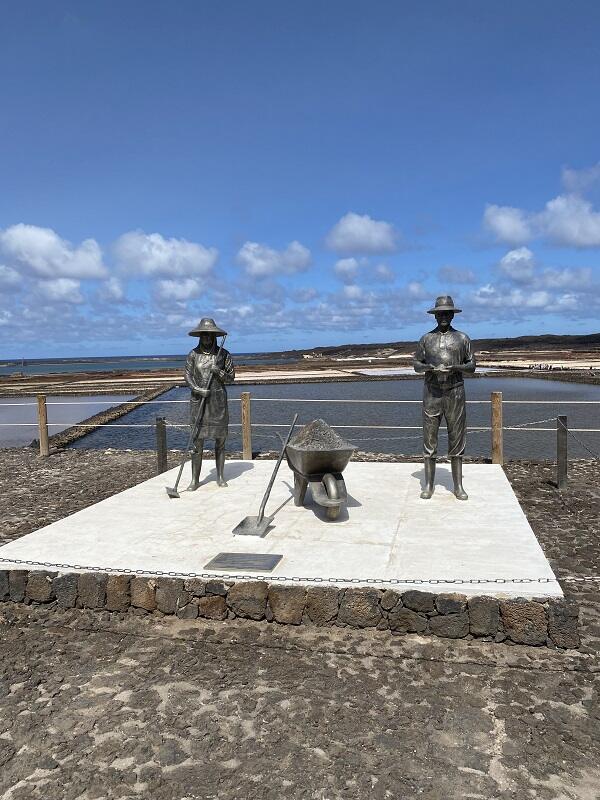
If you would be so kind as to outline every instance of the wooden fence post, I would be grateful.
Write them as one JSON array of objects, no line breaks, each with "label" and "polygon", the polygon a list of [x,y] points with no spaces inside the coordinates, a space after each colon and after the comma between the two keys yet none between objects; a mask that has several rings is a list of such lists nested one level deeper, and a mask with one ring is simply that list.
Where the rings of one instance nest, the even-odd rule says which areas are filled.
[{"label": "wooden fence post", "polygon": [[250,392],[241,392],[241,414],[242,436],[243,458],[245,460],[252,460],[252,445],[251,422],[251,397]]},{"label": "wooden fence post", "polygon": [[568,429],[567,416],[557,416],[557,483],[558,489],[562,491],[567,489],[567,474],[568,460],[567,456],[568,452],[567,442],[568,436]]},{"label": "wooden fence post", "polygon": [[42,394],[37,395],[38,415],[39,441],[39,453],[41,457],[49,457],[49,442],[47,417],[46,396]]},{"label": "wooden fence post", "polygon": [[156,443],[157,465],[157,475],[167,471],[168,467],[167,460],[167,436],[166,421],[164,417],[158,416],[156,418]]},{"label": "wooden fence post", "polygon": [[498,391],[491,392],[491,425],[492,463],[503,465],[503,419],[502,392]]}]

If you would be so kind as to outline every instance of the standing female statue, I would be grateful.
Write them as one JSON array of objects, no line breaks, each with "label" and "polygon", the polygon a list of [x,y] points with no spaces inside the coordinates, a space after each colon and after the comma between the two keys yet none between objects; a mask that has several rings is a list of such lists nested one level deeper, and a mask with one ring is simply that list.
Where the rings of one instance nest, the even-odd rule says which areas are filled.
[{"label": "standing female statue", "polygon": [[[199,486],[205,437],[214,440],[217,481],[218,486],[227,486],[224,476],[225,448],[229,421],[226,385],[234,382],[235,375],[234,366],[229,352],[223,348],[218,358],[217,336],[226,336],[226,332],[219,328],[211,318],[203,318],[195,329],[189,332],[189,335],[199,337],[199,344],[188,354],[185,371],[185,379],[191,390],[190,423],[194,430],[203,397],[206,398],[202,418],[194,433],[194,449],[192,457],[192,479],[188,489],[194,492]],[[206,388],[212,376],[210,388]]]}]

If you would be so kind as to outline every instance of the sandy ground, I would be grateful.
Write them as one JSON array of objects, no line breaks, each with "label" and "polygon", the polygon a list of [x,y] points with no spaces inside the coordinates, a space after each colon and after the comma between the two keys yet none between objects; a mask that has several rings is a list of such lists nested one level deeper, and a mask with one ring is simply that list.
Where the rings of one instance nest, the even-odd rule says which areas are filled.
[{"label": "sandy ground", "polygon": [[[122,798],[237,800],[241,798],[379,798],[597,800],[600,796],[600,583],[563,583],[564,592],[581,602],[583,647],[580,652],[390,635],[386,632],[299,628],[262,623],[190,623],[170,618],[109,615],[76,610],[60,614],[50,608],[0,604],[0,797],[8,800]],[[10,540],[153,474],[154,454],[71,450],[43,461],[27,450],[0,451],[0,469],[4,477],[0,506],[2,541]],[[568,493],[556,492],[551,464],[513,461],[505,469],[558,577],[600,574],[600,464],[584,461],[572,463]]]}]

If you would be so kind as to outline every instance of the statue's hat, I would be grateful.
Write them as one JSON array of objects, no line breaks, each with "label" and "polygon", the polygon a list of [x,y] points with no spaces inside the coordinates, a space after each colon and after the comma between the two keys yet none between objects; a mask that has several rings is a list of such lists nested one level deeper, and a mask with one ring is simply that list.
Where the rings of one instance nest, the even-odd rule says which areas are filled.
[{"label": "statue's hat", "polygon": [[210,333],[216,336],[224,336],[228,334],[216,325],[215,321],[211,318],[202,318],[194,330],[190,331],[188,335],[198,337],[204,333]]},{"label": "statue's hat", "polygon": [[451,296],[440,296],[436,298],[435,305],[433,308],[429,309],[427,313],[432,314],[443,311],[451,311],[455,313],[461,313],[461,309],[454,306],[454,302]]}]

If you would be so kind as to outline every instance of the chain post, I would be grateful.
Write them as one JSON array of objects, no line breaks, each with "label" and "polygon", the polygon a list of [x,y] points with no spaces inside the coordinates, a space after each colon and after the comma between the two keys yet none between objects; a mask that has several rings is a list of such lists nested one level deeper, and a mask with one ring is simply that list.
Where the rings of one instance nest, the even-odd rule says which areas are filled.
[{"label": "chain post", "polygon": [[241,392],[241,414],[242,436],[243,460],[252,460],[252,442],[251,419],[251,396],[250,392]]},{"label": "chain post", "polygon": [[46,396],[40,393],[37,397],[38,417],[39,439],[39,453],[41,457],[49,457],[49,440],[47,415]]},{"label": "chain post", "polygon": [[493,464],[503,464],[503,416],[502,395],[502,391],[495,391],[491,393],[491,445],[492,451],[491,455]]},{"label": "chain post", "polygon": [[167,436],[166,421],[165,417],[157,416],[155,425],[156,439],[157,469],[157,476],[167,471],[168,467],[167,460]]},{"label": "chain post", "polygon": [[561,492],[567,489],[568,453],[568,429],[567,416],[561,415],[556,418],[557,426],[557,487]]}]

